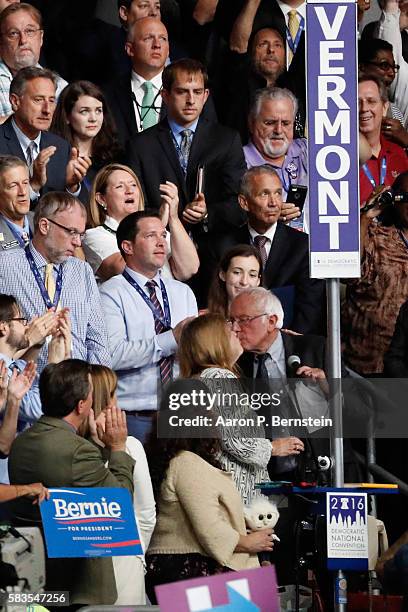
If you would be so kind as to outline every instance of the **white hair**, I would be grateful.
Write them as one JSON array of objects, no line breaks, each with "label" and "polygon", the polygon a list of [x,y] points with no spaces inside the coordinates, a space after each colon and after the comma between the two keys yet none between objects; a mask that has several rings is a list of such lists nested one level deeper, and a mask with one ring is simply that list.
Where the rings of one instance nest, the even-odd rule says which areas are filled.
[{"label": "white hair", "polygon": [[276,327],[280,329],[283,326],[284,314],[283,308],[281,302],[277,296],[271,291],[262,287],[251,288],[245,289],[239,293],[239,296],[244,295],[251,297],[256,304],[259,305],[260,310],[262,310],[267,314],[277,316],[277,320]]}]

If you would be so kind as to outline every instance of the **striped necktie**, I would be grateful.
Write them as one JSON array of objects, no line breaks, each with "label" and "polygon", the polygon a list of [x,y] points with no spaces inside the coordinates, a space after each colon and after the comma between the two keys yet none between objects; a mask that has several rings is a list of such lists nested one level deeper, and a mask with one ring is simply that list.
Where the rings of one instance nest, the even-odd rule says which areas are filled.
[{"label": "striped necktie", "polygon": [[254,245],[259,252],[259,253],[261,257],[263,269],[265,268],[267,261],[268,258],[267,253],[265,246],[268,240],[268,238],[264,236],[260,235],[258,235],[254,237]]},{"label": "striped necktie", "polygon": [[[172,379],[173,359],[172,357],[164,357],[159,362],[160,374],[161,382],[164,384]],[[157,297],[156,290],[156,281],[148,281],[146,284],[152,304],[159,313],[161,319],[164,319],[164,315],[162,307]],[[162,321],[154,317],[155,329],[156,334],[159,334],[169,330],[163,325]]]},{"label": "striped necktie", "polygon": [[145,93],[142,101],[141,112],[141,119],[143,130],[145,130],[157,124],[157,114],[154,108],[155,95],[153,85],[150,80],[143,83],[143,88]]},{"label": "striped necktie", "polygon": [[[288,29],[291,38],[294,44],[296,39],[300,24],[297,11],[292,9],[288,13]],[[294,55],[293,51],[289,47],[288,63],[288,67],[292,60]]]}]

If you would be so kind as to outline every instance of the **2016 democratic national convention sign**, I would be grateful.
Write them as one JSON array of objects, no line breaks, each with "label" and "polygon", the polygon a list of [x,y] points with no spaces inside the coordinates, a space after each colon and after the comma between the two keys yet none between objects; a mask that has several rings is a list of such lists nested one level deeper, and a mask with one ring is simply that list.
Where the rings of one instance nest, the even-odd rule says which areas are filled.
[{"label": "2016 democratic national convention sign", "polygon": [[329,0],[308,0],[306,17],[307,57],[308,141],[309,173],[310,257],[311,277],[316,278],[351,278],[360,276],[359,220],[357,73],[356,46],[356,5],[354,0],[344,0],[340,2]]},{"label": "2016 democratic national convention sign", "polygon": [[143,552],[135,518],[131,496],[128,490],[121,488],[74,488],[72,489],[50,489],[50,499],[43,502],[40,507],[43,524],[48,556],[52,558],[118,556],[143,554]]}]

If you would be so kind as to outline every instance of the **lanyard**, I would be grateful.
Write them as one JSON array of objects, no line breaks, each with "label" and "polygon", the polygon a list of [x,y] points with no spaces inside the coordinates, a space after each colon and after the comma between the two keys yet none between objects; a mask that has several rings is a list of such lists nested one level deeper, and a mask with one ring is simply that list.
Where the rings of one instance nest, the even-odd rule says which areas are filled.
[{"label": "lanyard", "polygon": [[58,304],[60,299],[62,288],[62,266],[60,265],[56,281],[56,289],[53,302],[52,302],[45,286],[44,281],[36,265],[32,254],[28,247],[25,250],[26,257],[30,266],[32,272],[39,288],[43,299],[45,304],[48,309],[55,308]]},{"label": "lanyard", "polygon": [[[22,234],[17,231],[16,230],[12,223],[9,222],[7,218],[3,216],[3,218],[9,229],[13,235],[14,237],[18,242],[21,248],[25,248],[27,246],[27,242],[24,239]],[[32,237],[32,233],[30,228],[29,231],[28,238],[31,239]],[[23,232],[25,233],[23,234],[27,236],[27,232]]]},{"label": "lanyard", "polygon": [[286,37],[287,43],[289,46],[293,54],[294,55],[298,46],[302,32],[303,32],[305,24],[305,21],[303,17],[299,15],[300,19],[299,27],[294,41],[292,38],[288,27],[286,27]]},{"label": "lanyard", "polygon": [[[386,174],[387,170],[387,162],[385,157],[383,157],[381,161],[380,180],[379,185],[384,185],[385,183]],[[374,189],[378,186],[377,185],[367,164],[362,165],[362,169]]]},{"label": "lanyard", "polygon": [[126,280],[130,283],[139,294],[150,309],[153,315],[154,319],[159,321],[167,330],[171,328],[171,319],[169,303],[167,293],[163,282],[160,278],[160,285],[163,299],[164,313],[164,321],[161,314],[154,305],[151,300],[146,294],[140,286],[129,274],[125,269],[122,274]]}]

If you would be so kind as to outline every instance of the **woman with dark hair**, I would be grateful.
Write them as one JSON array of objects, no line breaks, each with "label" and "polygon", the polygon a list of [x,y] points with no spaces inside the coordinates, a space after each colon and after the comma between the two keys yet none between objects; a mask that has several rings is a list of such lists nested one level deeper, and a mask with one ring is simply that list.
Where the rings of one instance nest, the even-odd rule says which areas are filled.
[{"label": "woman with dark hair", "polygon": [[67,140],[77,150],[80,157],[91,157],[92,163],[83,182],[88,193],[83,196],[81,191],[81,198],[86,204],[94,177],[100,168],[109,163],[118,160],[121,152],[116,135],[116,131],[113,120],[102,91],[95,85],[88,81],[76,81],[67,86],[63,91],[58,101],[51,127],[51,131]]},{"label": "woman with dark hair", "polygon": [[218,441],[212,439],[182,438],[152,438],[149,459],[150,471],[158,505],[157,521],[146,558],[147,567],[146,590],[151,603],[156,602],[154,587],[165,583],[235,570],[248,569],[259,566],[256,552],[273,550],[272,529],[266,529],[247,534],[242,502],[230,475],[223,471],[217,460],[219,449]]},{"label": "woman with dark hair", "polygon": [[392,197],[389,198],[390,205],[384,204],[385,198],[379,194],[378,190],[361,212],[360,228],[361,236],[361,278],[347,280],[347,291],[342,310],[342,324],[345,360],[352,369],[365,376],[382,374],[383,370],[383,358],[390,345],[399,309],[408,297],[408,171],[399,175],[392,185]]},{"label": "woman with dark hair", "polygon": [[244,289],[252,287],[258,287],[261,283],[262,271],[262,261],[258,250],[252,246],[242,244],[229,249],[224,255],[220,261],[213,278],[208,297],[208,311],[214,313],[218,313],[226,317],[228,316],[229,306],[232,300]]}]

